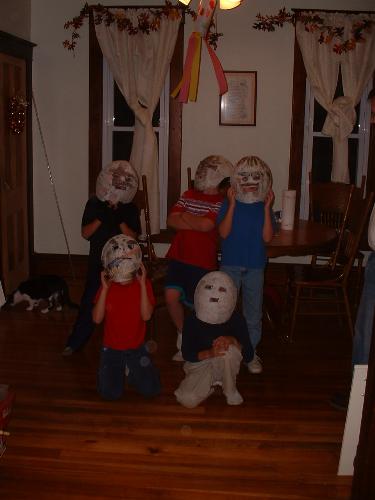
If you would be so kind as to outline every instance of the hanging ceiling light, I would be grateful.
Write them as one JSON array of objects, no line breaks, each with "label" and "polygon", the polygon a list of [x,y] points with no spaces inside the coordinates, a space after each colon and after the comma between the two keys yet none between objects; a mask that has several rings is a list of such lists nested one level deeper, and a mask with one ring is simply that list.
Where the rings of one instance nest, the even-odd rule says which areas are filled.
[{"label": "hanging ceiling light", "polygon": [[[229,10],[237,7],[241,4],[242,0],[219,0],[219,5],[220,9],[227,10]],[[179,2],[185,5],[189,5],[189,4],[191,0],[179,0]]]}]

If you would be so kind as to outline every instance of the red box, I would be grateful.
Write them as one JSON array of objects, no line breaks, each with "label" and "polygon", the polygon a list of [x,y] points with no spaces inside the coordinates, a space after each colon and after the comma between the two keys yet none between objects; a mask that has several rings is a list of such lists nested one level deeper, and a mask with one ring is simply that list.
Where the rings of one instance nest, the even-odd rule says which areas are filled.
[{"label": "red box", "polygon": [[0,385],[0,458],[4,452],[6,448],[7,435],[2,433],[1,431],[6,431],[7,426],[9,422],[12,411],[12,407],[15,396],[15,393],[4,385]]}]

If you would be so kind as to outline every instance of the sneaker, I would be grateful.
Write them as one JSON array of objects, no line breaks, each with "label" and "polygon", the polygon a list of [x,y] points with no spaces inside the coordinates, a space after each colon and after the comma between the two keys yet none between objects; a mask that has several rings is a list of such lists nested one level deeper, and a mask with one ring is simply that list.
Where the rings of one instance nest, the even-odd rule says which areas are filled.
[{"label": "sneaker", "polygon": [[62,352],[62,356],[70,356],[72,355],[74,351],[73,350],[70,346],[66,346]]},{"label": "sneaker", "polygon": [[350,395],[348,391],[344,393],[335,393],[331,398],[329,401],[330,405],[337,410],[342,411],[346,411],[349,403],[349,399]]},{"label": "sneaker", "polygon": [[247,365],[249,372],[253,374],[258,374],[262,373],[263,369],[261,360],[257,354],[254,354],[252,361],[250,361]]},{"label": "sneaker", "polygon": [[173,361],[177,361],[180,362],[184,361],[181,350],[180,350],[176,352],[172,358]]},{"label": "sneaker", "polygon": [[226,396],[226,400],[228,405],[240,405],[243,403],[243,399],[240,393],[237,390],[235,391],[229,395]]}]

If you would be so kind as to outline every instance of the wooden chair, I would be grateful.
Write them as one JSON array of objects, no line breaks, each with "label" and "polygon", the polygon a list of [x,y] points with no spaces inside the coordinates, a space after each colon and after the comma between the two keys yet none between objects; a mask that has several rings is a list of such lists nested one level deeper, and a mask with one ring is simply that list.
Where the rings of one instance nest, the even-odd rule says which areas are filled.
[{"label": "wooden chair", "polygon": [[[321,254],[312,256],[312,265],[329,265],[332,269],[335,267],[340,246],[344,231],[347,224],[351,209],[350,208],[356,197],[363,198],[366,180],[366,176],[362,176],[361,187],[347,184],[334,182],[322,183],[313,183],[310,171],[309,175],[310,185],[309,183],[310,204],[310,220],[325,224],[335,229],[338,235],[336,245],[330,254]],[[363,255],[359,250],[356,257],[357,263],[357,276],[355,284],[354,305],[358,305],[362,275]]]},{"label": "wooden chair", "polygon": [[349,279],[358,250],[360,239],[366,224],[367,218],[374,203],[374,193],[370,193],[365,199],[357,195],[352,202],[347,222],[337,255],[337,261],[335,266],[292,266],[289,271],[288,288],[288,301],[291,306],[292,314],[290,325],[289,340],[293,338],[296,323],[297,315],[323,315],[327,314],[346,315],[348,328],[352,336],[354,335],[354,324],[349,295]]},{"label": "wooden chair", "polygon": [[327,225],[333,228],[337,231],[337,242],[335,248],[328,254],[312,255],[312,265],[326,264],[332,268],[334,268],[344,229],[346,225],[349,212],[349,208],[356,186],[348,184],[335,182],[320,182],[316,183],[312,182],[311,172],[309,172],[309,219],[315,222]]},{"label": "wooden chair", "polygon": [[133,200],[133,202],[138,208],[140,210],[141,218],[143,217],[144,221],[144,226],[145,234],[139,237],[139,242],[142,249],[143,256],[143,260],[147,263],[151,263],[157,260],[156,254],[154,248],[151,237],[151,233],[150,214],[148,196],[147,183],[147,179],[146,175],[142,175],[142,189],[138,189],[138,190]]},{"label": "wooden chair", "polygon": [[187,169],[188,187],[189,190],[194,188],[194,179],[193,181],[192,176],[191,167],[188,167]]},{"label": "wooden chair", "polygon": [[133,201],[140,211],[141,219],[143,218],[144,224],[143,223],[145,234],[138,237],[138,242],[142,250],[143,257],[143,261],[147,270],[148,276],[152,283],[155,298],[156,302],[154,315],[150,323],[150,334],[151,338],[154,338],[156,329],[156,317],[155,313],[157,309],[165,306],[164,293],[164,278],[166,271],[166,263],[157,257],[152,240],[151,229],[147,184],[147,177],[142,174],[142,189],[138,189]]}]

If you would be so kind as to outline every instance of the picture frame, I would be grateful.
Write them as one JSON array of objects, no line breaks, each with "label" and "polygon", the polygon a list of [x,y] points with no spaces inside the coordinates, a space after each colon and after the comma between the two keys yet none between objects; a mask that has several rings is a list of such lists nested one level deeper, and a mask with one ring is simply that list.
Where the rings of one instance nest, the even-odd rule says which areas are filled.
[{"label": "picture frame", "polygon": [[219,125],[230,126],[256,126],[257,78],[257,71],[224,71],[225,76],[228,84],[228,91],[220,97],[219,120]]}]

